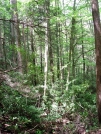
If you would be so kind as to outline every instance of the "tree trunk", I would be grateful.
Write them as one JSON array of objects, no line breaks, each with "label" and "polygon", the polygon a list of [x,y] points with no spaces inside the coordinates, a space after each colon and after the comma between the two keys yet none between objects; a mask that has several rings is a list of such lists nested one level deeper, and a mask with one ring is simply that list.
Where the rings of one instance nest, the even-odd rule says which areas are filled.
[{"label": "tree trunk", "polygon": [[96,56],[96,77],[97,91],[97,104],[98,116],[100,124],[101,122],[101,33],[100,18],[99,9],[98,0],[91,0],[92,4],[91,2],[92,6],[92,13],[94,26],[95,38],[95,42]]},{"label": "tree trunk", "polygon": [[45,2],[45,12],[46,18],[45,17],[46,21],[45,35],[45,53],[44,57],[45,59],[44,72],[44,96],[46,96],[47,83],[48,75],[48,55],[49,41],[49,8],[50,2],[47,0]]},{"label": "tree trunk", "polygon": [[59,54],[59,40],[58,35],[59,37],[58,32],[59,32],[58,27],[58,23],[56,23],[56,36],[57,48],[57,78],[60,79],[60,72],[59,59],[60,55]]},{"label": "tree trunk", "polygon": [[27,55],[27,46],[25,33],[25,26],[23,22],[22,26],[22,30],[23,38],[24,52],[25,50],[23,62],[24,62],[24,73],[27,73],[27,62],[28,64]]},{"label": "tree trunk", "polygon": [[33,28],[30,28],[30,30],[31,34],[30,32],[31,40],[31,49],[32,53],[34,56],[32,60],[33,60],[34,72],[34,74],[32,74],[32,82],[35,87],[37,85],[36,74],[36,65],[35,52],[35,41],[34,36],[36,35],[33,34],[34,32]]},{"label": "tree trunk", "polygon": [[[6,42],[6,37],[5,32],[6,34],[6,29],[5,24],[6,26],[5,21],[3,21],[3,31],[4,29],[3,38],[3,49],[4,61],[5,69],[7,69],[7,62],[6,49],[6,45],[5,40]],[[4,18],[5,20],[5,17]]]},{"label": "tree trunk", "polygon": [[82,35],[82,54],[83,66],[83,81],[85,84],[85,55],[84,48],[85,50],[84,46],[83,42],[84,44],[83,39],[83,26],[82,21],[81,19],[81,23]]},{"label": "tree trunk", "polygon": [[[45,55],[44,55],[44,58],[45,58],[45,65],[44,65],[44,77],[45,79],[44,79],[44,96],[46,95],[46,89],[47,89],[47,75],[48,75],[48,35],[47,34],[48,34],[48,26],[46,26],[46,30],[45,33],[46,35],[45,35]],[[46,22],[47,23],[47,22]],[[47,24],[46,25],[47,25]]]},{"label": "tree trunk", "polygon": [[22,73],[22,57],[20,51],[21,46],[21,42],[20,37],[21,39],[20,34],[19,23],[17,11],[17,0],[10,0],[10,2],[12,6],[12,11],[13,9],[12,14],[12,18],[15,22],[14,26],[15,36],[16,45],[18,50],[17,51],[17,57],[19,69],[19,72]]},{"label": "tree trunk", "polygon": [[3,40],[2,35],[1,24],[0,27],[0,56],[1,60],[3,57],[3,53],[2,40]]},{"label": "tree trunk", "polygon": [[[42,45],[40,45],[40,63],[41,71],[41,75],[43,72],[43,54],[42,49]],[[40,40],[40,42],[41,42],[41,41]]]},{"label": "tree trunk", "polygon": [[[76,26],[75,28],[76,22],[75,16],[72,17],[72,21],[71,24],[72,22],[71,27],[71,31],[70,44],[69,58],[69,64],[73,64],[71,65],[72,71],[72,79],[76,78],[75,77],[75,65],[74,60],[75,56],[74,51],[75,53],[74,49],[75,45],[74,47],[75,39],[76,32],[75,34]],[[75,15],[76,7],[76,0],[74,0],[73,8],[73,12]],[[69,66],[69,68],[70,68],[70,67]]]},{"label": "tree trunk", "polygon": [[53,65],[54,67],[53,58],[53,50],[51,40],[52,40],[51,37],[51,32],[49,32],[50,34],[49,35],[50,41],[49,45],[50,43],[49,50],[49,54],[50,66],[51,78],[51,82],[53,85],[54,81],[54,74]]}]

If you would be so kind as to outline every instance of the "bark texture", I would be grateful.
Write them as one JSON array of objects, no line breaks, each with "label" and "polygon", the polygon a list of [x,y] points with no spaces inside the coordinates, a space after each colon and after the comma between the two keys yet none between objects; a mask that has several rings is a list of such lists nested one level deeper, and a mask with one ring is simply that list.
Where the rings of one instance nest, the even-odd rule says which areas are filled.
[{"label": "bark texture", "polygon": [[94,27],[95,37],[95,41],[96,55],[96,77],[97,91],[97,101],[98,115],[99,121],[101,124],[101,33],[100,18],[99,9],[98,0],[93,0],[91,1],[92,3],[92,12]]}]

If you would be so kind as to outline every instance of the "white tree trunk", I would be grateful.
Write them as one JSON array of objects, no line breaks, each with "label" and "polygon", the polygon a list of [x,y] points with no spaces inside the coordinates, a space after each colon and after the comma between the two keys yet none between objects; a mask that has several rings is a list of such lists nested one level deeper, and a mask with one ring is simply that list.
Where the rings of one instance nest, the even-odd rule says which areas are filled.
[{"label": "white tree trunk", "polygon": [[45,37],[45,52],[44,56],[45,60],[44,71],[44,97],[46,94],[47,85],[47,81],[48,69],[48,20],[46,18],[46,24]]}]

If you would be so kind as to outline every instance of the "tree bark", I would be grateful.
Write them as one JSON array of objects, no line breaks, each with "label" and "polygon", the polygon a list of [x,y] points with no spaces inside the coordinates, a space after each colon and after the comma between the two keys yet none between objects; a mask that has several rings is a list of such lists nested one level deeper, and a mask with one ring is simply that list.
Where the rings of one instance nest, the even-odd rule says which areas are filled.
[{"label": "tree bark", "polygon": [[[6,34],[5,36],[6,29],[5,24],[6,26],[5,21],[3,21],[3,31],[4,29],[3,38],[3,49],[4,61],[4,66],[5,64],[4,68],[7,69],[7,61],[6,48],[6,42],[5,44],[6,38]],[[4,19],[5,19],[5,18],[4,17]]]},{"label": "tree bark", "polygon": [[34,74],[32,74],[32,82],[35,87],[37,85],[36,74],[36,65],[35,52],[35,42],[34,35],[35,37],[34,32],[34,31],[31,27],[30,30],[31,34],[30,32],[31,40],[31,49],[32,53],[34,56],[32,60],[34,68]]},{"label": "tree bark", "polygon": [[82,54],[83,66],[83,81],[85,84],[85,54],[84,50],[85,50],[84,46],[83,42],[84,44],[83,39],[83,26],[82,21],[81,19],[81,23],[82,35]]},{"label": "tree bark", "polygon": [[[22,66],[22,58],[20,50],[21,46],[21,39],[19,38],[21,38],[20,34],[19,23],[17,9],[17,0],[10,0],[10,4],[12,5],[12,11],[13,9],[12,14],[12,18],[15,22],[14,26],[15,36],[16,45],[18,50],[17,49],[17,54],[18,66]],[[21,74],[23,72],[22,68],[19,68],[18,72],[19,71]]]},{"label": "tree bark", "polygon": [[100,124],[101,122],[101,31],[100,20],[100,16],[99,9],[98,0],[91,0],[92,8],[92,13],[94,26],[95,38],[95,46],[96,52],[95,50],[96,54],[96,77],[97,91],[97,104],[98,116]]},{"label": "tree bark", "polygon": [[[51,38],[51,34],[49,34],[50,40],[50,41],[49,45],[50,43],[49,48],[49,54],[50,66],[51,78],[51,83],[54,83],[54,74],[53,65],[54,67],[53,58],[53,50],[51,41],[52,39]],[[51,33],[50,31],[49,33]]]},{"label": "tree bark", "polygon": [[44,71],[44,98],[46,95],[47,84],[48,76],[48,56],[49,42],[49,8],[50,2],[47,0],[45,2],[45,12],[46,18],[45,19],[46,23],[45,34],[45,52],[44,56],[45,60]]},{"label": "tree bark", "polygon": [[[71,26],[71,31],[70,44],[69,57],[69,64],[72,64],[70,65],[72,69],[72,73],[71,76],[72,74],[72,79],[76,78],[75,77],[75,64],[74,60],[75,56],[75,50],[74,52],[75,47],[74,49],[75,45],[74,47],[75,39],[76,32],[75,34],[76,29],[75,24],[76,26],[76,21],[75,16],[73,16],[71,22],[72,23]],[[76,0],[74,0],[73,9],[73,13],[75,13],[76,9]],[[69,68],[70,68],[70,67],[69,66]]]}]

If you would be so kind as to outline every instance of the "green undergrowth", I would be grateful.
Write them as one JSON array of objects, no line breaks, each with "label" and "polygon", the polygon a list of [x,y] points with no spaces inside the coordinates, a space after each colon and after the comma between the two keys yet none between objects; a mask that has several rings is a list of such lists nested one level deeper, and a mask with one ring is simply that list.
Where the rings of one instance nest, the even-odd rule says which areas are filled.
[{"label": "green undergrowth", "polygon": [[[8,122],[9,126],[8,128],[14,132],[15,131],[18,133],[24,133],[26,129],[30,129],[35,127],[36,131],[34,133],[38,134],[42,134],[44,133],[44,129],[42,125],[44,121],[45,122],[56,121],[56,119],[60,118],[66,114],[67,114],[69,119],[69,117],[73,118],[68,120],[71,122],[67,124],[67,126],[70,130],[74,129],[75,131],[75,121],[77,116],[81,116],[80,117],[79,123],[83,123],[86,129],[86,131],[95,130],[99,128],[98,120],[97,118],[96,99],[96,95],[95,90],[93,87],[91,90],[89,83],[87,82],[84,84],[75,84],[71,85],[67,91],[64,84],[57,82],[52,85],[53,86],[48,85],[48,88],[46,92],[46,96],[44,98],[43,95],[43,88],[41,85],[35,86],[37,87],[31,86],[31,94],[33,93],[35,96],[33,98],[29,96],[25,96],[18,91],[4,84],[3,83],[0,87],[0,107],[1,105],[0,111],[0,115],[1,117],[6,116],[10,118],[5,123],[7,124]],[[37,128],[37,123],[39,124]],[[39,96],[35,95],[38,94]]]},{"label": "green undergrowth", "polygon": [[74,127],[74,131],[75,129],[75,123],[74,124],[73,121],[75,122],[76,119],[76,116],[80,116],[79,124],[83,124],[85,127],[86,131],[95,130],[99,128],[98,118],[97,115],[96,98],[96,91],[94,87],[88,84],[90,83],[86,82],[85,84],[72,85],[68,90],[63,89],[63,87],[61,90],[61,86],[57,84],[58,85],[54,85],[51,89],[51,87],[48,89],[46,99],[44,108],[45,106],[48,112],[49,111],[47,118],[48,121],[57,119],[55,118],[60,118],[60,116],[62,116],[66,114],[70,116],[72,116],[72,122],[67,125],[69,128],[69,124],[72,124]]},{"label": "green undergrowth", "polygon": [[[41,108],[36,107],[35,105],[35,101],[33,98],[33,100],[26,97],[22,95],[17,91],[5,85],[1,85],[3,86],[0,86],[0,107],[1,105],[0,112],[0,117],[5,118],[9,118],[9,119],[4,121],[4,124],[8,124],[7,130],[8,129],[12,130],[12,131],[17,133],[21,131],[23,131],[23,129],[29,128],[33,127],[34,124],[42,122],[41,121],[40,116],[41,112]],[[3,127],[1,123],[0,129],[1,128]],[[2,121],[1,119],[0,123]]]}]

